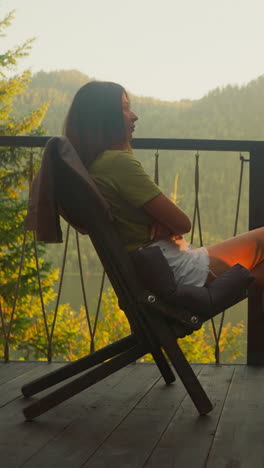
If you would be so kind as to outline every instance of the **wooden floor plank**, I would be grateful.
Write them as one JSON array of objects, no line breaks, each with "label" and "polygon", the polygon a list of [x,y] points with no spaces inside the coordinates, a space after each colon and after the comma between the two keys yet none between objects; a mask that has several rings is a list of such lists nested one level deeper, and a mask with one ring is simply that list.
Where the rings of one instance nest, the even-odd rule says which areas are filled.
[{"label": "wooden floor plank", "polygon": [[[215,406],[213,412],[206,416],[200,418],[192,402],[181,386],[179,379],[169,387],[164,386],[158,370],[154,364],[142,364],[130,365],[53,409],[31,423],[23,421],[22,408],[38,397],[26,399],[19,397],[21,384],[35,378],[42,368],[44,373],[52,369],[44,362],[33,365],[23,362],[20,369],[15,370],[18,363],[10,363],[10,373],[8,378],[7,367],[2,367],[0,395],[7,403],[0,408],[0,463],[2,468],[54,468],[58,466],[65,468],[144,468],[264,468],[264,440],[263,431],[264,409],[264,367],[202,365],[202,369],[199,379]],[[199,366],[194,366],[199,373]]]},{"label": "wooden floor plank", "polygon": [[[0,363],[0,386],[3,384],[16,377],[23,374],[36,367],[36,363],[34,362],[25,362],[21,361],[15,362],[16,361],[11,361],[7,363]],[[1,386],[0,388],[0,393],[1,391]]]},{"label": "wooden floor plank", "polygon": [[[112,391],[106,392],[92,404],[88,404],[82,408],[82,415],[77,418],[66,428],[37,453],[29,459],[23,468],[42,468],[63,466],[63,468],[77,468],[82,466],[85,462],[97,449],[119,424],[144,395],[155,382],[160,379],[160,374],[156,366],[151,364],[138,364],[131,367],[133,372],[125,374],[124,369],[120,371],[121,379],[116,387]],[[89,395],[89,390],[82,393]]]},{"label": "wooden floor plank", "polygon": [[[142,467],[148,458],[153,448],[168,425],[172,415],[176,412],[186,395],[186,391],[178,378],[177,381],[169,386],[164,385],[162,380],[156,383],[151,389],[122,422],[106,441],[103,445],[86,463],[82,468],[96,468],[108,466],[119,468],[124,467],[135,468]],[[202,366],[194,366],[195,373],[199,374]]]},{"label": "wooden floor plank", "polygon": [[188,396],[185,398],[146,464],[148,468],[172,467],[189,468],[203,468],[219,419],[234,370],[234,366],[209,366],[205,365],[199,377],[199,379],[212,402],[214,406],[213,412],[205,416],[199,416],[196,409]]},{"label": "wooden floor plank", "polygon": [[[100,398],[105,398],[105,395],[114,393],[116,388],[129,373],[133,372],[135,366],[131,365],[114,374],[96,385],[63,403],[32,422],[25,422],[23,417],[22,410],[28,403],[28,400],[33,401],[36,397],[28,399],[20,398],[0,409],[0,443],[1,465],[10,468],[19,468],[37,452],[50,441],[64,432],[68,425],[77,418],[85,414],[87,406],[93,414],[96,409],[96,401]],[[67,450],[67,439],[64,443],[64,450]],[[57,466],[61,466],[62,456]],[[47,390],[41,394],[47,393]],[[74,437],[72,443],[74,444]]]},{"label": "wooden floor plank", "polygon": [[237,366],[228,396],[218,428],[216,435],[206,466],[208,468],[222,468],[226,467],[235,468],[263,468],[264,464],[264,367],[257,367]]},{"label": "wooden floor plank", "polygon": [[64,364],[52,363],[40,362],[33,364],[31,367],[30,364],[26,366],[22,365],[24,369],[24,373],[12,378],[12,379],[7,381],[0,386],[0,407],[5,406],[9,402],[21,396],[21,388],[25,383],[30,381],[59,367]]}]

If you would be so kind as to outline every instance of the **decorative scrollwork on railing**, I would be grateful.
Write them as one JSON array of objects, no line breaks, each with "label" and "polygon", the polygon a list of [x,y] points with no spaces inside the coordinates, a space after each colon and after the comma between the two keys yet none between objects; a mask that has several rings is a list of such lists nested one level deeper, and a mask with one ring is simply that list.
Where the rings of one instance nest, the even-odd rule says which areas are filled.
[{"label": "decorative scrollwork on railing", "polygon": [[157,185],[159,185],[159,151],[158,148],[155,154],[155,167],[154,176],[154,180]]},{"label": "decorative scrollwork on railing", "polygon": [[198,150],[195,155],[195,176],[194,180],[195,194],[194,209],[192,226],[191,237],[190,243],[193,244],[195,228],[196,226],[196,220],[197,218],[199,236],[200,246],[203,246],[202,230],[201,221],[200,211],[199,200],[199,189],[200,177],[199,164],[199,160],[200,156]]}]

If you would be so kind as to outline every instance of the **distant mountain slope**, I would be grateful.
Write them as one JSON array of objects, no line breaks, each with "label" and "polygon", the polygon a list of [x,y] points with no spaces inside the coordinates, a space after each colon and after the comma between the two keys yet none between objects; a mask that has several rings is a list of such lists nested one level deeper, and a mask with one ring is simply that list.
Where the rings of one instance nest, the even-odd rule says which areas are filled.
[{"label": "distant mountain slope", "polygon": [[44,120],[43,125],[49,135],[61,134],[61,131],[65,116],[72,98],[76,91],[80,87],[85,83],[90,80],[87,76],[75,70],[64,71],[45,72],[41,71],[34,75],[27,91],[22,95],[18,96],[15,102],[14,113],[19,116],[21,116],[30,111],[37,108],[45,102],[49,102],[49,108],[46,116]]},{"label": "distant mountain slope", "polygon": [[[25,94],[18,96],[15,102],[14,113],[20,116],[36,108],[45,102],[49,102],[49,109],[45,118],[43,124],[48,134],[53,135],[61,133],[63,122],[71,101],[77,90],[85,83],[94,79],[87,76],[75,70],[47,72],[41,71],[34,75],[28,89]],[[138,132],[142,135],[153,136],[160,131],[161,113],[163,121],[165,117],[166,122],[171,122],[179,111],[191,106],[191,101],[173,102],[175,103],[161,101],[150,97],[139,97],[131,95],[131,99],[134,108],[140,117]]]},{"label": "distant mountain slope", "polygon": [[[133,107],[139,116],[135,137],[207,138],[232,139],[264,139],[264,74],[257,79],[243,86],[227,86],[222,89],[215,89],[199,100],[195,101],[166,102],[154,98],[131,96]],[[50,106],[43,125],[51,135],[60,134],[63,122],[72,98],[80,86],[93,79],[75,70],[61,70],[50,72],[40,72],[34,75],[31,83],[27,92],[17,98],[14,111],[19,116],[30,110],[34,109],[44,102],[49,102]]]},{"label": "distant mountain slope", "polygon": [[257,79],[243,86],[227,86],[222,89],[216,89],[210,92],[200,100],[195,102],[191,109],[182,112],[182,118],[179,127],[182,137],[228,139],[241,139],[264,140],[264,74]]}]

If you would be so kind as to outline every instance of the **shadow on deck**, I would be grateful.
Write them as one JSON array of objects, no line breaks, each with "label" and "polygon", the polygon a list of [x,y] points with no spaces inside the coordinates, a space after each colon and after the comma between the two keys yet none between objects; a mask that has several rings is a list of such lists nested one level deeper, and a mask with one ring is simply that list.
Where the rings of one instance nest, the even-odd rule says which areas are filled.
[{"label": "shadow on deck", "polygon": [[234,468],[259,468],[264,466],[264,367],[251,367],[243,365],[194,365],[193,367],[214,405],[214,410],[207,416],[199,416],[189,397],[186,393],[179,379],[173,384],[166,388],[155,364],[147,363],[138,363],[125,368],[38,418],[32,422],[24,422],[22,410],[33,398],[26,400],[21,396],[20,389],[23,384],[62,365],[61,363],[35,363],[11,362],[0,364],[0,443],[1,467],[6,468],[24,467],[29,468],[55,467],[72,468],[86,467],[135,468],[143,467],[162,468],[196,468],[200,467],[215,468],[223,467]]}]

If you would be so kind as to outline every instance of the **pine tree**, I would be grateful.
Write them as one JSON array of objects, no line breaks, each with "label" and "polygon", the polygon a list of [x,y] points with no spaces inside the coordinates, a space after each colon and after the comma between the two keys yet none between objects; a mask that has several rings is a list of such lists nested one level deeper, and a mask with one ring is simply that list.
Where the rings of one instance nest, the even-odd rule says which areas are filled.
[{"label": "pine tree", "polygon": [[[31,319],[32,311],[32,300],[37,295],[36,276],[36,270],[34,256],[34,248],[32,238],[25,243],[24,259],[18,295],[16,299],[21,256],[21,249],[24,239],[23,225],[27,206],[27,188],[30,169],[29,164],[29,151],[22,148],[5,148],[0,148],[0,283],[0,310],[2,334],[0,338],[5,345],[5,360],[9,355],[9,343],[11,343],[14,349],[18,346],[18,342],[22,340]],[[26,71],[19,75],[6,76],[15,69],[18,61],[29,53],[33,41],[32,39],[19,46],[7,51],[0,56],[0,135],[22,135],[39,132],[39,127],[47,109],[47,104],[18,120],[12,114],[12,106],[14,98],[25,91],[30,81],[30,72]],[[45,301],[52,295],[50,288],[55,275],[50,273],[50,266],[40,259],[41,273],[44,284]],[[0,23],[0,37],[4,35],[5,30],[10,26],[14,17],[14,12],[10,12]],[[40,253],[44,254],[44,248],[40,247]]]}]

